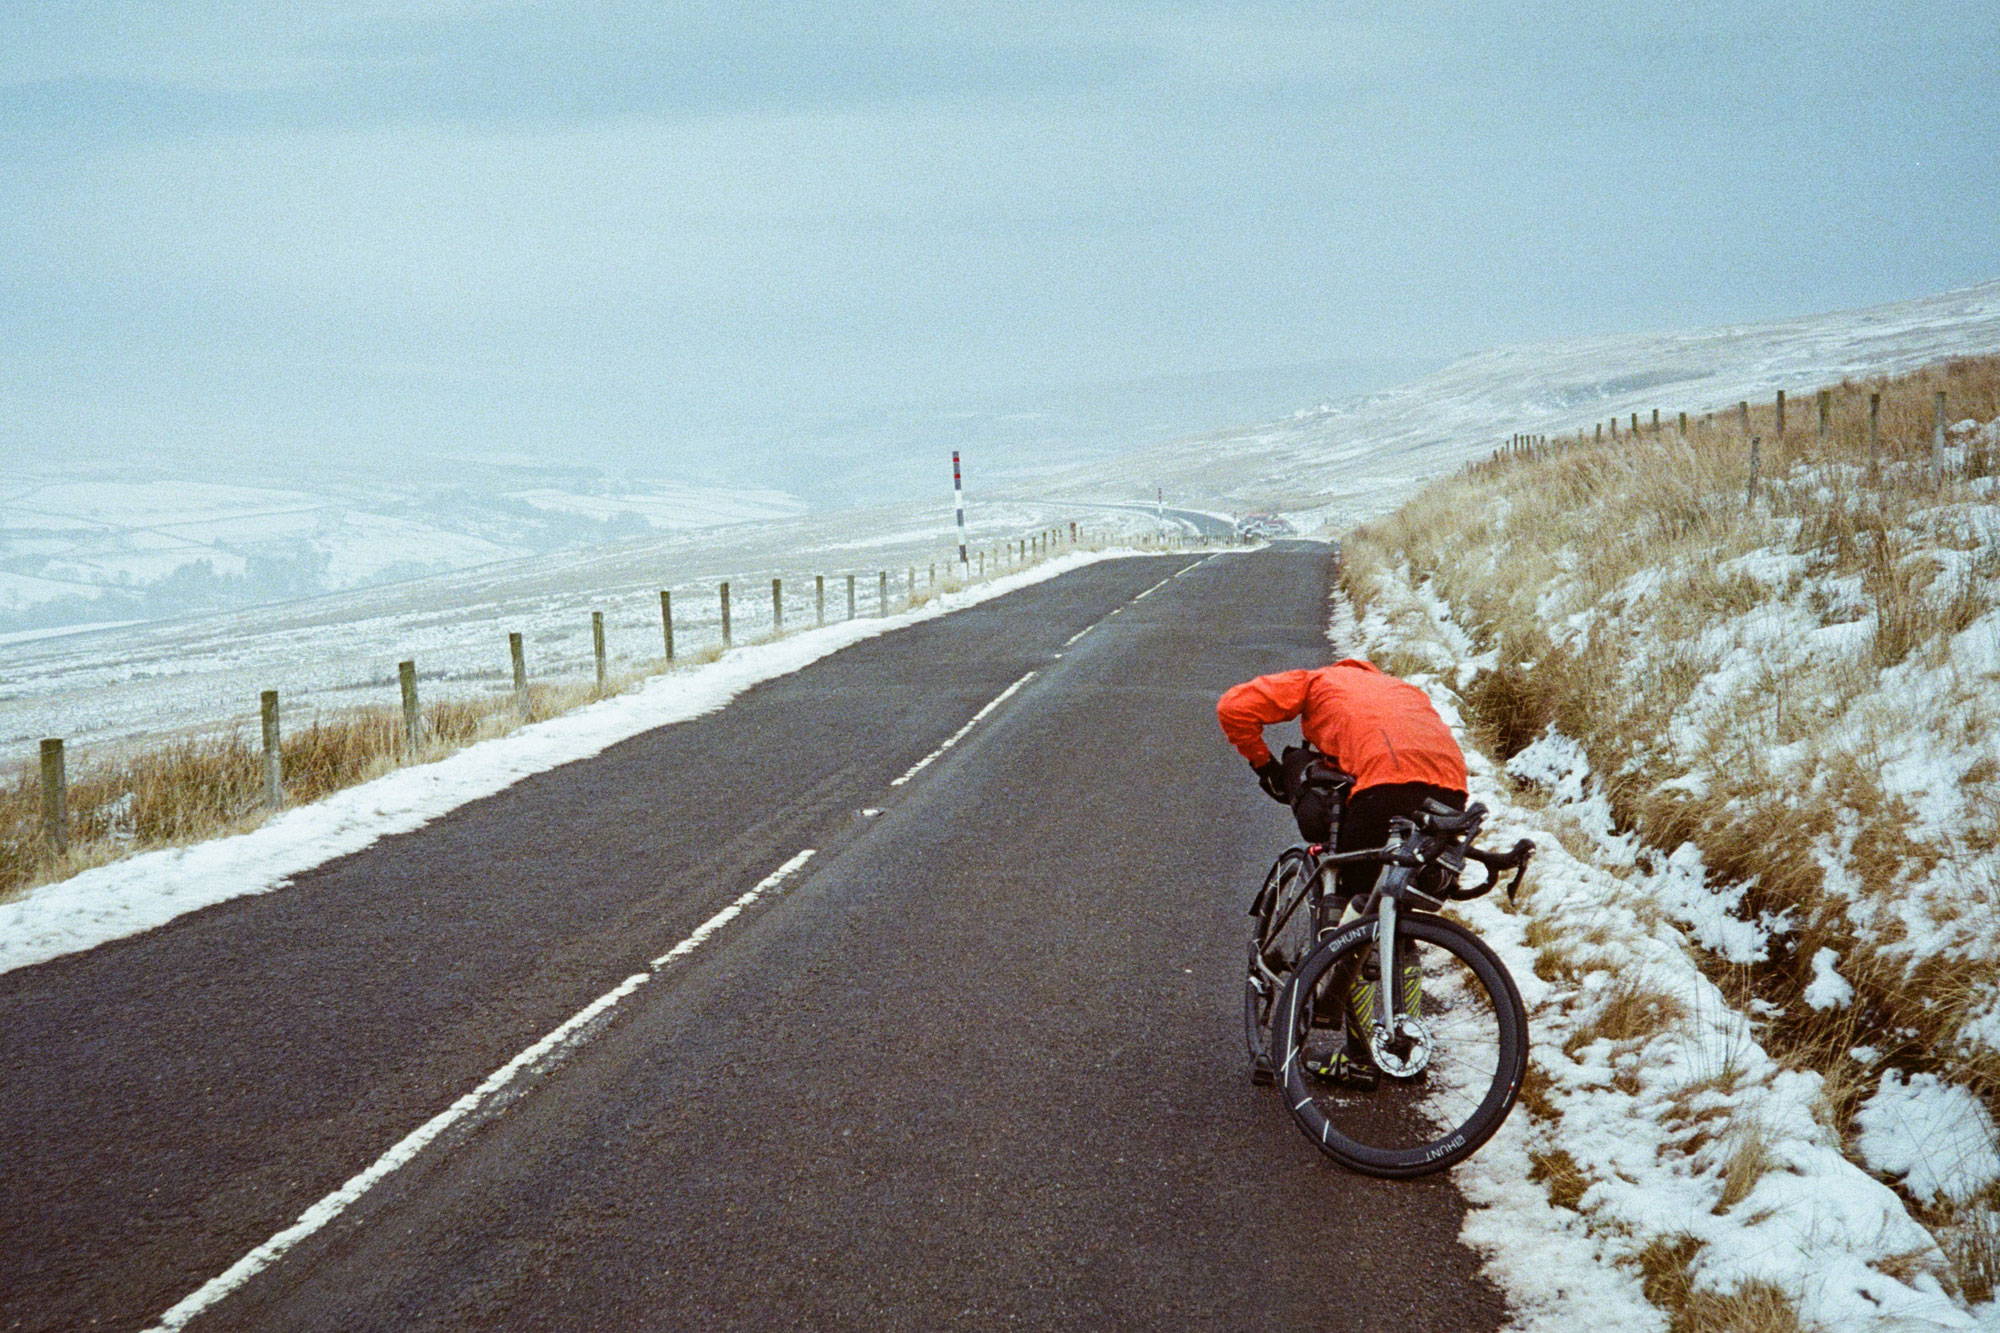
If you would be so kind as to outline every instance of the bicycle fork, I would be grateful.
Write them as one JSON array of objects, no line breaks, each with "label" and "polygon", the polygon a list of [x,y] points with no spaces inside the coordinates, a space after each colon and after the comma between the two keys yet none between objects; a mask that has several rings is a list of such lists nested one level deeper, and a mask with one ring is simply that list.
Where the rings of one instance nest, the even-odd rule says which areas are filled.
[{"label": "bicycle fork", "polygon": [[[1393,1077],[1410,1078],[1423,1071],[1430,1059],[1430,1034],[1417,1011],[1421,998],[1420,977],[1405,976],[1404,968],[1414,966],[1414,942],[1398,940],[1398,902],[1392,894],[1383,895],[1378,906],[1377,961],[1377,982],[1374,986],[1368,1048],[1377,1067]],[[1410,950],[1410,959],[1398,959],[1399,945]],[[1407,1053],[1398,1053],[1397,1046],[1407,1042]]]}]

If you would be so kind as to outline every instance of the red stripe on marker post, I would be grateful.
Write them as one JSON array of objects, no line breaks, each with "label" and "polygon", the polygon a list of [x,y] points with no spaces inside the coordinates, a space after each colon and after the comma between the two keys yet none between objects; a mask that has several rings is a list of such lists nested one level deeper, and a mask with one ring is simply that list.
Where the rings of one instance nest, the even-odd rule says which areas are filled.
[{"label": "red stripe on marker post", "polygon": [[969,581],[969,559],[967,551],[966,529],[962,474],[959,451],[953,450],[952,463],[959,559],[961,566],[961,581]]}]

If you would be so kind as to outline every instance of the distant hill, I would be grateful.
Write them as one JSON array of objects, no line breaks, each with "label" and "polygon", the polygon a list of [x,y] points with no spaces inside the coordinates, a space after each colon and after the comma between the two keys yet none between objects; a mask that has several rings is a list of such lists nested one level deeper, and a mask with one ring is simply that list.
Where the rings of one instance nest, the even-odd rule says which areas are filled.
[{"label": "distant hill", "polygon": [[1393,508],[1409,495],[1412,480],[1448,471],[1497,447],[1515,432],[1558,434],[1614,417],[1723,409],[1742,399],[1766,401],[1780,389],[1803,391],[1845,377],[1902,371],[1946,356],[2000,351],[2000,280],[1937,295],[1880,306],[1755,325],[1724,326],[1691,332],[1605,336],[1502,348],[1469,356],[1416,381],[1275,421],[1187,437],[1036,476],[1022,493],[1151,499],[1159,486],[1169,502],[1234,512],[1278,509],[1308,528],[1354,523]]}]

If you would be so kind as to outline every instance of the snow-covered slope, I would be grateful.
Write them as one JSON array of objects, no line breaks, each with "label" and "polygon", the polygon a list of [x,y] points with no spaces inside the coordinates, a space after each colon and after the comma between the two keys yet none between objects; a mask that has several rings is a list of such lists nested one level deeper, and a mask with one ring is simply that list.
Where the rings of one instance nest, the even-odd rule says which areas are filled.
[{"label": "snow-covered slope", "polygon": [[1797,393],[1848,377],[1899,371],[1952,355],[2000,351],[2000,280],[1926,298],[1766,324],[1718,327],[1694,332],[1596,337],[1496,349],[1469,357],[1409,385],[1267,424],[1179,440],[1049,476],[1046,485],[1056,493],[1150,500],[1159,486],[1169,502],[1241,512],[1275,509],[1306,525],[1343,527],[1388,512],[1409,495],[1412,484],[1490,452],[1514,433],[1560,434],[1633,413],[1697,413],[1770,398],[1779,389]]},{"label": "snow-covered slope", "polygon": [[[397,661],[415,658],[426,700],[480,695],[509,687],[508,632],[525,634],[530,673],[537,681],[580,678],[592,670],[591,611],[605,613],[609,656],[618,667],[650,662],[663,651],[658,592],[672,590],[679,651],[710,648],[719,638],[718,582],[733,580],[733,625],[739,643],[769,632],[771,577],[783,577],[791,626],[816,615],[812,578],[826,575],[829,619],[846,616],[846,574],[857,574],[857,610],[874,615],[881,572],[889,573],[892,605],[900,605],[912,567],[923,581],[956,557],[951,509],[943,502],[806,515],[607,542],[585,549],[486,563],[451,573],[211,614],[120,625],[58,636],[0,635],[0,746],[26,759],[37,737],[62,736],[79,745],[130,740],[253,717],[260,689],[279,689],[292,725],[304,725],[317,709],[395,702]],[[971,507],[971,539],[977,549],[1078,520],[1095,532],[1137,535],[1158,530],[1151,516],[1126,510],[984,502]]]},{"label": "snow-covered slope", "polygon": [[250,486],[191,479],[139,465],[112,475],[68,475],[55,465],[17,459],[0,471],[0,631],[52,627],[93,620],[146,619],[234,607],[440,573],[556,549],[585,547],[656,531],[674,532],[796,516],[807,506],[784,492],[717,488],[671,482],[615,485],[546,468],[468,468],[459,485],[364,477],[329,485],[313,477]]}]

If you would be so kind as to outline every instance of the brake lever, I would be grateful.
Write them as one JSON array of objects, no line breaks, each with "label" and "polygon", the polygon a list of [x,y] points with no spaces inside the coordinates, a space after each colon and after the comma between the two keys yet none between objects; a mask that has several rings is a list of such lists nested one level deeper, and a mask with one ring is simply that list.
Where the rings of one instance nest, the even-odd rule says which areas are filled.
[{"label": "brake lever", "polygon": [[1474,892],[1465,896],[1474,898],[1482,896],[1497,886],[1504,872],[1511,869],[1515,872],[1506,890],[1509,902],[1513,903],[1536,845],[1528,839],[1521,839],[1505,855],[1491,856],[1475,853],[1473,858],[1479,860],[1486,870],[1486,877]]},{"label": "brake lever", "polygon": [[1510,906],[1515,902],[1517,892],[1524,878],[1526,869],[1535,851],[1535,843],[1526,839],[1520,839],[1510,852],[1508,859],[1515,863],[1515,873],[1506,890]]}]

